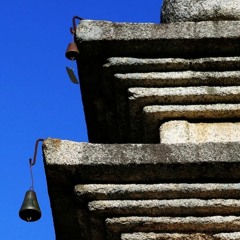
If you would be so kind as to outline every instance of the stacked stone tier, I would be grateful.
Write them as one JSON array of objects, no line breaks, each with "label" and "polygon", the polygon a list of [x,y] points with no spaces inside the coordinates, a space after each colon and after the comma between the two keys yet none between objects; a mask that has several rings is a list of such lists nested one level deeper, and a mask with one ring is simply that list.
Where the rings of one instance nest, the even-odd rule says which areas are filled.
[{"label": "stacked stone tier", "polygon": [[[47,138],[44,142],[44,154],[51,201],[55,209],[54,214],[55,226],[58,230],[57,239],[67,239],[63,236],[67,236],[73,239],[105,240],[158,239],[235,239],[239,239],[240,233],[240,186],[239,182],[240,176],[240,145],[236,143],[180,144],[98,144],[78,143]],[[67,220],[69,225],[61,224]]]},{"label": "stacked stone tier", "polygon": [[[165,58],[161,59],[114,58],[108,59],[108,63],[103,66],[103,74],[102,89],[104,98],[102,101],[102,108],[105,112],[100,111],[104,116],[107,131],[112,141],[116,141],[140,143],[158,143],[162,141],[159,129],[164,122],[175,120],[186,120],[192,122],[237,122],[240,116],[239,112],[240,94],[240,70],[240,58],[236,57],[215,57],[213,58],[183,59],[169,59]],[[233,141],[239,140],[235,138]]]}]

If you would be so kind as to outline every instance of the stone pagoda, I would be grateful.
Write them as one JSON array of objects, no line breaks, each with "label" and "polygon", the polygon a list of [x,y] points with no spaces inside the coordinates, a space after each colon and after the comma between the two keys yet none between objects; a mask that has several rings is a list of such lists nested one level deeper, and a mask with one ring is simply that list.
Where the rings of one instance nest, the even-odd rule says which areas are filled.
[{"label": "stone pagoda", "polygon": [[239,0],[165,0],[162,7],[161,24],[141,23],[116,23],[105,21],[82,20],[77,27],[75,39],[80,55],[77,61],[82,95],[89,139],[89,144],[49,138],[44,141],[43,149],[48,188],[57,240],[204,240],[240,240],[240,4]]}]

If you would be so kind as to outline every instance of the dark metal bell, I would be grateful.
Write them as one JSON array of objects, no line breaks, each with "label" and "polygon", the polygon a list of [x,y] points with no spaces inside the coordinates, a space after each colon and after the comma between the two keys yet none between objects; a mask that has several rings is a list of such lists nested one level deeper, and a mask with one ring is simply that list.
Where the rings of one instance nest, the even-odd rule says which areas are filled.
[{"label": "dark metal bell", "polygon": [[71,42],[68,46],[65,54],[66,58],[68,58],[70,60],[77,60],[75,59],[79,56],[79,52],[77,46],[75,42]]},{"label": "dark metal bell", "polygon": [[41,212],[37,199],[35,191],[31,190],[30,190],[26,192],[25,197],[20,210],[19,213],[20,218],[25,221],[30,222],[36,221],[40,219],[41,217]]}]

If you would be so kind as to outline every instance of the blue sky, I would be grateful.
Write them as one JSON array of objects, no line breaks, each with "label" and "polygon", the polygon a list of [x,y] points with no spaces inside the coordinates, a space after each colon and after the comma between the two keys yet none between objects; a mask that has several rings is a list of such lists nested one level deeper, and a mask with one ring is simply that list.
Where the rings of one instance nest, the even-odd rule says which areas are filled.
[{"label": "blue sky", "polygon": [[27,223],[18,218],[18,212],[25,194],[30,186],[30,176],[28,160],[32,156],[36,139],[49,137],[84,142],[88,142],[79,86],[71,83],[65,71],[65,67],[72,65],[64,56],[67,45],[72,39],[69,30],[72,23],[72,17],[76,15],[86,19],[105,20],[116,22],[146,22],[159,23],[161,0],[128,0],[114,1],[110,0],[54,1],[35,1],[31,0],[19,1],[13,0],[4,2],[1,6],[0,20],[1,24],[1,58],[0,85],[0,109],[1,113],[0,136],[0,169],[1,177],[0,186],[1,192],[0,205],[1,219],[0,238],[6,240],[22,239],[27,240],[49,240],[54,239],[54,230],[41,152],[39,148],[37,163],[33,168],[34,174],[35,188],[43,216],[38,222]]}]

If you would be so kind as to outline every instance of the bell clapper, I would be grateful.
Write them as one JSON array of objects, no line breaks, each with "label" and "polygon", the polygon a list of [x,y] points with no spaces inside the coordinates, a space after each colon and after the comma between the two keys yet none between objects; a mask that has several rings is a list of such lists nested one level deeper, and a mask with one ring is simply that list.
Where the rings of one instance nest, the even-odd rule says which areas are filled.
[{"label": "bell clapper", "polygon": [[70,79],[74,84],[78,84],[79,82],[74,72],[74,59],[73,58],[71,59],[72,63],[72,68],[66,67],[67,72]]}]

